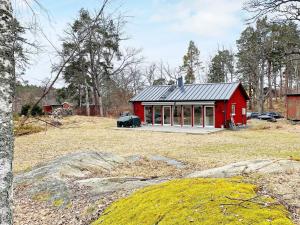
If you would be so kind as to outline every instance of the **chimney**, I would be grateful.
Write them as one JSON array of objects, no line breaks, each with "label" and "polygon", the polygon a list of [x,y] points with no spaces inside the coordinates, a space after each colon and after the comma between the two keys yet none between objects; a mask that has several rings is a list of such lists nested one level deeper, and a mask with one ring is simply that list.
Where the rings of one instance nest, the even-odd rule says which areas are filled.
[{"label": "chimney", "polygon": [[183,77],[182,76],[178,78],[177,83],[178,87],[182,88],[184,85],[183,81]]}]

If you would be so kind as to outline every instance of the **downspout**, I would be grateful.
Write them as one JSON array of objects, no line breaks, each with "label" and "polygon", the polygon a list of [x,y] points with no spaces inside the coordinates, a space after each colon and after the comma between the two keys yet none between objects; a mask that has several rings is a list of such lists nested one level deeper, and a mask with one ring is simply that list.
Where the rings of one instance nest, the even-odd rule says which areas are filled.
[{"label": "downspout", "polygon": [[228,128],[226,126],[227,112],[227,104],[225,103],[227,103],[225,99],[224,102],[224,128]]},{"label": "downspout", "polygon": [[192,105],[192,117],[191,124],[192,122],[192,127],[194,127],[194,105]]},{"label": "downspout", "polygon": [[155,122],[155,117],[154,106],[152,106],[152,126],[154,126]]}]

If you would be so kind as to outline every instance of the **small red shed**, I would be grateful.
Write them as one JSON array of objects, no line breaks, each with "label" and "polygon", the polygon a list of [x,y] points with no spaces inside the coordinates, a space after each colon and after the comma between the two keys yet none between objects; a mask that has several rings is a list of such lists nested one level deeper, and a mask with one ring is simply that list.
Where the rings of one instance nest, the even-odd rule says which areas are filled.
[{"label": "small red shed", "polygon": [[178,81],[180,85],[176,86],[172,85],[166,85],[150,86],[146,88],[130,100],[133,105],[134,114],[140,117],[143,124],[148,125],[174,126],[189,127],[197,127],[201,128],[208,127],[220,128],[228,126],[228,122],[233,120],[235,124],[246,124],[247,122],[246,109],[249,98],[241,83],[237,82],[231,83],[213,83],[199,84],[183,85],[182,81]]},{"label": "small red shed", "polygon": [[287,119],[290,120],[296,121],[300,121],[300,94],[288,94],[287,97],[286,105],[287,109]]},{"label": "small red shed", "polygon": [[43,111],[45,114],[49,114],[53,113],[54,110],[58,108],[62,108],[68,110],[72,109],[72,104],[68,103],[69,102],[65,102],[62,104],[55,104],[47,105],[43,105]]}]

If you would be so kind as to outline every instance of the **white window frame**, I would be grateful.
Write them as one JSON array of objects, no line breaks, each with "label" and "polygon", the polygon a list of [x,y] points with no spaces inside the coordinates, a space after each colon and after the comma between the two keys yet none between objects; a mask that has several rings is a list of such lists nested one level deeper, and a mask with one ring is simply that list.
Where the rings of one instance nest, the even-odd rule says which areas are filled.
[{"label": "white window frame", "polygon": [[[236,105],[234,102],[231,106],[231,116],[235,116],[236,114]],[[233,110],[233,106],[234,108],[234,113]]]}]

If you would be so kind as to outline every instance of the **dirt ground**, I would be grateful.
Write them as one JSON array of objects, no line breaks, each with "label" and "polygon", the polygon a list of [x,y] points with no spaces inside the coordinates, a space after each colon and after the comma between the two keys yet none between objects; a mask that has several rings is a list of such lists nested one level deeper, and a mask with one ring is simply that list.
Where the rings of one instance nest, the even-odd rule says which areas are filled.
[{"label": "dirt ground", "polygon": [[220,166],[230,163],[251,159],[257,159],[300,158],[300,125],[290,125],[287,121],[282,121],[275,123],[271,123],[260,121],[249,121],[249,128],[238,131],[224,131],[213,134],[205,135],[173,133],[165,133],[130,130],[115,130],[116,122],[114,119],[102,118],[91,118],[74,116],[63,120],[63,125],[60,129],[48,127],[47,131],[25,136],[17,137],[15,141],[14,168],[15,172],[30,170],[33,166],[72,152],[84,151],[89,150],[107,152],[111,152],[126,156],[137,154],[147,156],[156,154],[195,164],[198,170]]}]

